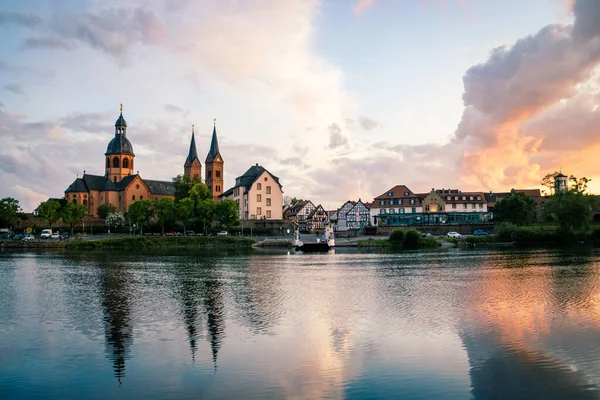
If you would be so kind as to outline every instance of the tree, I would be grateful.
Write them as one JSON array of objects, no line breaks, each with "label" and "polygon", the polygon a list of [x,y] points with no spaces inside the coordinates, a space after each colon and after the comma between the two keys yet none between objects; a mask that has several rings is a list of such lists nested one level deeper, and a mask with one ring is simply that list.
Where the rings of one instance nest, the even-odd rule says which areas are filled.
[{"label": "tree", "polygon": [[498,222],[510,222],[517,225],[524,225],[532,223],[536,220],[536,207],[537,205],[534,198],[523,193],[516,193],[503,199],[494,206],[494,220]]},{"label": "tree", "polygon": [[143,225],[145,224],[152,218],[153,212],[152,204],[150,200],[139,200],[132,203],[129,207],[127,213],[128,218],[133,222],[137,224],[140,228],[140,233],[144,234],[143,233]]},{"label": "tree", "polygon": [[176,203],[185,198],[189,197],[189,193],[194,184],[198,183],[202,183],[200,177],[195,177],[191,178],[186,175],[179,175],[172,179],[175,187],[175,201]]},{"label": "tree", "polygon": [[50,229],[54,223],[60,218],[60,212],[61,204],[56,200],[47,200],[49,201],[42,202],[39,207],[38,212],[39,217],[44,221],[48,223]]},{"label": "tree", "polygon": [[73,229],[75,225],[82,222],[84,218],[87,214],[87,208],[82,204],[67,203],[61,211],[62,220],[66,223],[70,225],[71,235],[73,235]]},{"label": "tree", "polygon": [[200,200],[197,205],[195,211],[195,215],[198,221],[203,225],[203,229],[206,234],[208,224],[209,226],[211,222],[212,222],[215,210],[215,206],[216,204],[214,200],[210,199]]},{"label": "tree", "polygon": [[105,203],[100,205],[97,209],[98,216],[103,219],[107,219],[106,218],[108,214],[116,212],[117,210],[115,206],[109,203]]},{"label": "tree", "polygon": [[291,204],[290,204],[292,207],[296,205],[296,204],[305,200],[301,199],[298,199],[300,198],[293,197],[291,200]]},{"label": "tree", "polygon": [[154,206],[154,210],[157,217],[162,230],[162,234],[164,235],[164,228],[165,222],[169,222],[175,220],[175,204],[172,198],[160,198],[155,201]]},{"label": "tree", "polygon": [[0,200],[0,227],[7,227],[11,225],[21,211],[18,200],[13,198],[7,197]]},{"label": "tree", "polygon": [[557,171],[555,171],[555,172],[547,174],[542,180],[540,184],[547,189],[542,192],[547,195],[553,195],[555,191],[555,177],[561,173]]},{"label": "tree", "polygon": [[194,203],[191,198],[187,197],[180,200],[176,205],[176,215],[178,220],[183,224],[184,234],[186,230],[186,226],[191,222],[194,215]]},{"label": "tree", "polygon": [[194,183],[189,192],[189,196],[193,201],[196,207],[198,206],[199,202],[205,200],[212,199],[212,195],[210,190],[206,184],[200,183]]},{"label": "tree", "polygon": [[561,229],[568,231],[575,229],[587,228],[589,221],[589,215],[590,207],[589,198],[582,193],[573,190],[555,193],[544,205],[544,213],[551,218],[558,222]]},{"label": "tree", "polygon": [[219,225],[228,229],[239,224],[239,209],[238,205],[234,200],[225,199],[220,202],[216,204],[215,209],[216,218]]},{"label": "tree", "polygon": [[583,177],[579,179],[572,175],[569,178],[571,185],[571,186],[570,190],[575,192],[578,193],[585,193],[587,190],[588,184],[592,180],[585,177]]},{"label": "tree", "polygon": [[120,212],[116,212],[108,214],[105,220],[106,225],[110,228],[112,228],[115,230],[120,227],[124,225],[126,221],[124,215]]}]

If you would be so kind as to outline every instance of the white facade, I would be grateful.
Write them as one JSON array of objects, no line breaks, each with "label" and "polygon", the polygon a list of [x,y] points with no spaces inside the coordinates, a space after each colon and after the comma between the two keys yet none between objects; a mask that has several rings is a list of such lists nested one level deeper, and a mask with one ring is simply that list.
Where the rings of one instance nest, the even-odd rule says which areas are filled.
[{"label": "white facade", "polygon": [[237,186],[223,194],[222,198],[226,198],[236,201],[239,207],[239,216],[240,220],[262,219],[273,220],[282,220],[283,192],[279,184],[266,169],[249,185],[241,185]]}]

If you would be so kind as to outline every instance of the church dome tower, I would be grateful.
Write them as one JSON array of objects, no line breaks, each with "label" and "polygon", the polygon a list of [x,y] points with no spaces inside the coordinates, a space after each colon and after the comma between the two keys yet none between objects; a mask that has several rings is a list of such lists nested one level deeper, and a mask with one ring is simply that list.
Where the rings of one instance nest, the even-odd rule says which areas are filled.
[{"label": "church dome tower", "polygon": [[224,190],[223,188],[224,174],[224,162],[220,154],[216,129],[216,121],[215,119],[210,149],[205,161],[205,183],[211,191],[213,199],[218,199],[218,196],[222,194]]},{"label": "church dome tower", "polygon": [[122,104],[121,104],[119,117],[115,123],[115,137],[109,142],[105,156],[105,176],[115,183],[127,176],[133,174],[134,166],[134,154],[132,145],[126,136],[127,125],[122,113]]},{"label": "church dome tower", "polygon": [[201,180],[201,164],[198,157],[197,152],[195,141],[194,130],[194,126],[192,126],[192,133],[189,151],[187,158],[184,164],[184,175],[188,177],[193,180]]}]

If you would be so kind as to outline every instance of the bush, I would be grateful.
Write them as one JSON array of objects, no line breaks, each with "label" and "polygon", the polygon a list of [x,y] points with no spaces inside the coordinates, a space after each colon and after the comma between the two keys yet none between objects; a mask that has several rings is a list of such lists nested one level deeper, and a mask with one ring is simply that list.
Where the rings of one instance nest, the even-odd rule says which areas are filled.
[{"label": "bush", "polygon": [[409,249],[418,249],[420,246],[421,234],[416,230],[411,230],[413,229],[406,231],[404,238],[404,248]]},{"label": "bush", "polygon": [[509,242],[513,240],[512,237],[513,233],[518,231],[520,228],[513,224],[509,222],[503,222],[495,225],[494,232],[497,236],[499,242]]},{"label": "bush", "polygon": [[401,229],[394,229],[390,234],[389,238],[390,242],[394,245],[400,245],[404,243],[405,239],[405,231]]}]

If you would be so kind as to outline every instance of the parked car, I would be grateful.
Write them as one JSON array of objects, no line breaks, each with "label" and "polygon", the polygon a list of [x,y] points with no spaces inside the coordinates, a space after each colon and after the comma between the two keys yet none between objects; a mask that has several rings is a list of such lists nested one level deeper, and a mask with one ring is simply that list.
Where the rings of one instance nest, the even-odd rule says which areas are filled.
[{"label": "parked car", "polygon": [[60,236],[60,239],[63,240],[67,240],[69,237],[69,233],[67,232],[62,232]]},{"label": "parked car", "polygon": [[12,232],[5,232],[2,236],[3,239],[7,240],[11,239],[14,235],[14,233]]},{"label": "parked car", "polygon": [[185,236],[195,236],[195,232],[192,230],[186,230],[185,232]]},{"label": "parked car", "polygon": [[53,232],[52,229],[43,229],[40,235],[41,240],[42,239],[46,239],[50,238]]},{"label": "parked car", "polygon": [[217,233],[217,236],[227,236],[228,234],[228,232],[226,231],[221,231]]},{"label": "parked car", "polygon": [[185,236],[180,232],[176,232],[175,235],[178,236]]},{"label": "parked car", "polygon": [[56,239],[56,240],[60,239],[60,235],[59,232],[53,232],[50,237],[52,239]]},{"label": "parked car", "polygon": [[176,236],[176,233],[174,232],[166,232],[165,231],[164,236]]},{"label": "parked car", "polygon": [[489,235],[490,233],[490,232],[483,230],[475,230],[473,234],[475,236],[482,236]]},{"label": "parked car", "polygon": [[455,232],[448,232],[447,237],[452,238],[460,238],[463,236],[459,233]]},{"label": "parked car", "polygon": [[432,238],[434,237],[431,233],[423,232],[422,231],[421,236],[424,238]]},{"label": "parked car", "polygon": [[24,237],[24,235],[22,234],[17,234],[12,237],[12,240],[22,240]]},{"label": "parked car", "polygon": [[22,240],[25,241],[30,241],[35,240],[35,236],[32,234],[29,233],[25,234]]}]

